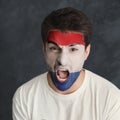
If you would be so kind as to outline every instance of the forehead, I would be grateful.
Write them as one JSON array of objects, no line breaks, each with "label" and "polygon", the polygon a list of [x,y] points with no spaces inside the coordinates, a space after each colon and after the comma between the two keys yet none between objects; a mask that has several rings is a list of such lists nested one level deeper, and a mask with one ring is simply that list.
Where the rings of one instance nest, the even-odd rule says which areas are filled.
[{"label": "forehead", "polygon": [[60,45],[64,45],[65,46],[74,44],[78,44],[85,45],[84,40],[83,34],[82,33],[72,32],[62,32],[58,30],[53,30],[55,31],[50,31],[48,34],[47,38],[47,42],[57,43],[55,44]]}]

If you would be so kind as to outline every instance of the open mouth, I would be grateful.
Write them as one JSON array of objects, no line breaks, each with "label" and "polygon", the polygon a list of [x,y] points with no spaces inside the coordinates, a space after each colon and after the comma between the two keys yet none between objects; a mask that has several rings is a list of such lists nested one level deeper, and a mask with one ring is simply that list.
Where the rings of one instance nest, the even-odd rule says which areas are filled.
[{"label": "open mouth", "polygon": [[57,73],[57,77],[60,82],[64,82],[68,79],[69,75],[69,71],[67,70],[57,70],[56,75]]}]

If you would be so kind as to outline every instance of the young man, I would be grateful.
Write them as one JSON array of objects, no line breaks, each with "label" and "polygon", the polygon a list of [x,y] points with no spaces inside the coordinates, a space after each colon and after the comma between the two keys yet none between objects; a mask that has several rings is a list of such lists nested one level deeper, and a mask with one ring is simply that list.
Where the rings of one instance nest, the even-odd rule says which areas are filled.
[{"label": "young man", "polygon": [[41,30],[43,42],[44,44],[43,48],[44,54],[48,68],[48,72],[34,78],[20,87],[16,92],[13,98],[13,120],[120,120],[120,94],[118,88],[111,83],[105,79],[83,68],[84,63],[88,56],[90,51],[90,39],[92,28],[91,24],[85,14],[78,10],[73,8],[67,7],[69,8],[64,8],[54,11],[47,16],[44,20],[42,24]]}]

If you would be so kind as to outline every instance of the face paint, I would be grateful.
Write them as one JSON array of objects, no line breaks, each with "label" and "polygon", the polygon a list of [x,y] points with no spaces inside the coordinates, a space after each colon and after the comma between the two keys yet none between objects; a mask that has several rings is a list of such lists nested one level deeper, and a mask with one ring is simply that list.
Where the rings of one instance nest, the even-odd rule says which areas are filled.
[{"label": "face paint", "polygon": [[[73,32],[61,33],[63,32],[57,31],[51,31],[51,33],[49,33],[47,40],[48,41],[46,44],[46,51],[45,55],[47,64],[49,69],[49,72],[51,76],[53,82],[56,87],[57,88],[62,91],[64,91],[70,88],[77,79],[79,75],[84,63],[85,53],[85,48],[83,40],[82,34],[77,33]],[[79,42],[78,39],[78,35],[79,37]],[[67,42],[64,41],[66,40]]]},{"label": "face paint", "polygon": [[59,81],[57,77],[55,72],[51,72],[50,70],[50,74],[53,82],[56,87],[57,88],[62,91],[64,91],[70,88],[76,80],[78,77],[80,73],[81,72],[78,72],[70,73],[68,79],[66,81],[62,82]]},{"label": "face paint", "polygon": [[82,39],[84,39],[82,34],[75,32],[69,32],[65,33],[55,30],[57,31],[50,31],[47,38],[47,41],[50,41],[58,44],[59,45],[64,45],[64,46],[73,44],[74,43],[78,44],[85,45],[84,40]]}]

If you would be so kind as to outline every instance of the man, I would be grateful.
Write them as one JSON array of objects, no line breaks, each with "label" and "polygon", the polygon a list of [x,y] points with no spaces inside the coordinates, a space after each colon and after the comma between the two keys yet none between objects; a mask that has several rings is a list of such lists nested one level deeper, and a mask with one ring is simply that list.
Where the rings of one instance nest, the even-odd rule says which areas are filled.
[{"label": "man", "polygon": [[90,49],[90,37],[92,32],[92,28],[91,24],[85,14],[78,10],[73,8],[67,7],[69,8],[64,8],[54,11],[47,16],[42,23],[41,32],[44,45],[43,48],[44,54],[48,68],[48,72],[45,73],[34,78],[20,87],[16,92],[13,98],[13,120],[120,120],[120,94],[118,88],[111,83],[105,79],[83,68],[84,63],[89,55]]}]

